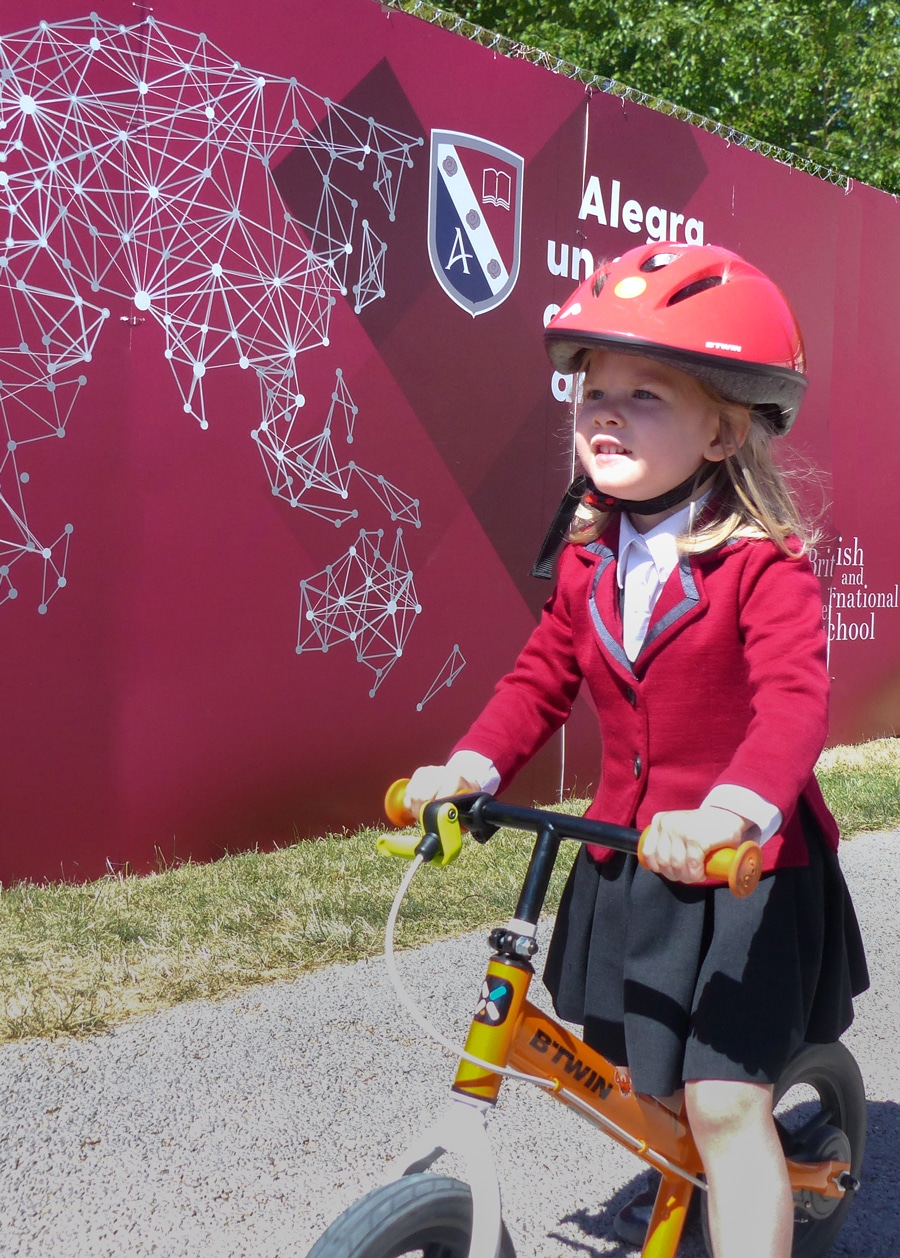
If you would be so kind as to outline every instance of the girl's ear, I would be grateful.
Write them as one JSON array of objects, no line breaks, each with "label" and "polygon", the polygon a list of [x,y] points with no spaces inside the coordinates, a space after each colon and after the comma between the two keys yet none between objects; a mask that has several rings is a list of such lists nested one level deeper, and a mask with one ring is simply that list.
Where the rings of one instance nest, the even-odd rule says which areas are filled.
[{"label": "girl's ear", "polygon": [[743,446],[749,434],[752,419],[749,411],[742,408],[740,415],[726,415],[719,412],[717,431],[706,453],[707,460],[714,462],[723,461],[732,456]]}]

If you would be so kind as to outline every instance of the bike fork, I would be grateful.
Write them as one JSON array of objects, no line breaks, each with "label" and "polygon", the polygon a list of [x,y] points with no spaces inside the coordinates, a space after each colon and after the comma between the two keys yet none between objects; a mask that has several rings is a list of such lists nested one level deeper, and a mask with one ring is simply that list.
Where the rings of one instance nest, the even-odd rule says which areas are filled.
[{"label": "bike fork", "polygon": [[504,1076],[490,1071],[490,1065],[505,1066],[518,1020],[526,999],[533,972],[529,962],[495,955],[491,958],[464,1050],[477,1060],[460,1059],[449,1106],[405,1155],[403,1176],[427,1170],[446,1150],[457,1154],[464,1163],[473,1201],[473,1219],[469,1258],[498,1258],[502,1231],[500,1189],[486,1129],[488,1116],[493,1110]]},{"label": "bike fork", "polygon": [[472,1229],[469,1258],[499,1258],[502,1226],[500,1191],[492,1153],[486,1131],[487,1118],[493,1107],[490,1103],[454,1096],[447,1108],[406,1154],[401,1174],[405,1176],[426,1171],[445,1152],[454,1153],[464,1161],[466,1178],[471,1188],[473,1208]]}]

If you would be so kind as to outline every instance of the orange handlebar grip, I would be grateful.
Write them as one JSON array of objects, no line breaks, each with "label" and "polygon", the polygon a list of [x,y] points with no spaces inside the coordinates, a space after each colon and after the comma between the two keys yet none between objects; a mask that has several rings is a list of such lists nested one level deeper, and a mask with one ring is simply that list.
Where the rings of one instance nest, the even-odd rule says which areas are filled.
[{"label": "orange handlebar grip", "polygon": [[728,884],[733,894],[739,898],[747,897],[755,890],[760,878],[762,867],[762,854],[759,845],[751,840],[747,840],[736,849],[725,848],[714,851],[707,857],[705,869],[709,876],[727,879]]},{"label": "orange handlebar grip", "polygon": [[394,782],[387,790],[384,801],[384,811],[389,821],[396,826],[406,826],[414,823],[416,819],[404,803],[404,794],[410,778],[402,778]]},{"label": "orange handlebar grip", "polygon": [[[746,840],[737,849],[729,848],[716,849],[706,857],[705,870],[708,877],[726,880],[733,895],[741,899],[751,894],[758,884],[762,868],[762,856],[760,846],[752,840]],[[642,846],[648,830],[644,830],[638,844],[638,859],[643,865]]]}]

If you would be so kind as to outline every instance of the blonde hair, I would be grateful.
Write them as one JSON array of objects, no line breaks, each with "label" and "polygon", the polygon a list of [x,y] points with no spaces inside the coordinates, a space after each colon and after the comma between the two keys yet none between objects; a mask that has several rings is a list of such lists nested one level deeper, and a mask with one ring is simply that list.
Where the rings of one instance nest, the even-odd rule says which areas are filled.
[{"label": "blonde hair", "polygon": [[[777,466],[771,451],[773,433],[762,417],[755,414],[753,408],[729,401],[692,376],[691,381],[718,410],[722,441],[728,453],[708,481],[702,482],[698,472],[698,485],[711,492],[706,508],[678,542],[681,553],[701,554],[714,550],[735,538],[769,539],[786,554],[798,555],[816,542],[817,532],[813,524],[805,519],[789,488],[789,474]],[[576,512],[569,535],[569,541],[584,544],[596,540],[605,529],[613,513],[591,507],[582,502]]]}]

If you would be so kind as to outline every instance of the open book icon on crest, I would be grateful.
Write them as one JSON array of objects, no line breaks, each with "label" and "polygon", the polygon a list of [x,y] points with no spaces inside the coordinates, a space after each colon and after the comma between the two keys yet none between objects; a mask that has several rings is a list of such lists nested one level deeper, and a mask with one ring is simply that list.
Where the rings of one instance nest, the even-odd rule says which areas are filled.
[{"label": "open book icon on crest", "polygon": [[512,197],[512,180],[510,174],[504,171],[488,168],[483,171],[482,188],[482,202],[502,208],[508,211],[511,207]]}]

